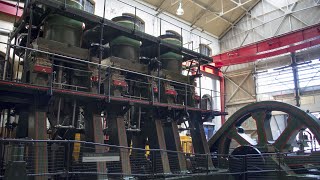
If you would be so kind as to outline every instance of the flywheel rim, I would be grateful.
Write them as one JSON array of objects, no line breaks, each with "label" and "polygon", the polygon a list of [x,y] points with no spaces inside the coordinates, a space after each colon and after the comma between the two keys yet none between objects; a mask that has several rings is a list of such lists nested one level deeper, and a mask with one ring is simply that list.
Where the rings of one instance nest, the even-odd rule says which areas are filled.
[{"label": "flywheel rim", "polygon": [[[230,143],[232,139],[236,138],[235,140],[241,145],[248,145],[259,146],[268,144],[274,147],[276,151],[282,152],[283,148],[283,141],[289,142],[288,141],[291,136],[293,132],[299,130],[303,127],[307,127],[313,134],[319,144],[320,136],[320,121],[315,117],[309,113],[304,111],[297,107],[286,103],[275,101],[263,101],[261,102],[253,103],[246,106],[242,108],[233,114],[208,142],[211,152],[215,151],[219,154],[229,154]],[[252,144],[252,142],[244,136],[245,137],[240,137],[238,132],[236,128],[250,117],[256,120],[257,129],[262,127],[265,127],[263,117],[268,117],[268,113],[273,111],[281,111],[288,114],[288,124],[278,138],[273,143],[269,144],[266,137],[259,137],[267,134],[264,129],[262,134],[258,134],[258,140],[257,144]],[[258,123],[256,118],[260,118]],[[241,141],[240,143],[237,141]],[[247,144],[245,143],[247,140]]]}]

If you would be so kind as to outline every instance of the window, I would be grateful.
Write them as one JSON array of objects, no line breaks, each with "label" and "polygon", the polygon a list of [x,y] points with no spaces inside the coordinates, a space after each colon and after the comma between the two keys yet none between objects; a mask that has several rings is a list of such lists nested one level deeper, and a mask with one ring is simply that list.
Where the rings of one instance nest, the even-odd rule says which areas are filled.
[{"label": "window", "polygon": [[309,62],[302,64],[298,66],[298,70],[299,80],[301,92],[316,90],[320,89],[320,61],[318,60],[313,60]]},{"label": "window", "polygon": [[287,93],[291,93],[294,88],[293,77],[292,68],[290,67],[281,67],[283,68],[273,69],[269,69],[265,71],[257,73],[257,92],[258,94],[262,94],[274,92],[279,92],[282,94]]},{"label": "window", "polygon": [[[260,95],[272,94],[273,95],[282,95],[294,93],[294,84],[292,68],[291,66],[287,66],[274,69],[270,69],[257,73],[257,79],[256,83],[257,89],[257,94]],[[298,77],[300,89],[300,92],[305,92],[309,91],[320,90],[320,60],[313,60],[306,62],[300,63],[299,62],[297,66],[298,70]]]}]

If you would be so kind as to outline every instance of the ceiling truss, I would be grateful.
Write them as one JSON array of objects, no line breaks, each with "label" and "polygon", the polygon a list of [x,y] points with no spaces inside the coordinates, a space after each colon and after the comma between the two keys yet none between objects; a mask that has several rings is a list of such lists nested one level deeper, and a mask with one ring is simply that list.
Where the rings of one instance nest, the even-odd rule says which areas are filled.
[{"label": "ceiling truss", "polygon": [[156,1],[152,0],[139,0],[150,4],[154,6],[156,11],[156,16],[157,16],[165,12],[180,18],[185,21],[189,24],[192,30],[197,29],[201,31],[205,31],[211,33],[215,37],[220,37],[225,31],[234,26],[239,15],[242,16],[249,13],[250,9],[253,7],[252,4],[255,4],[262,0],[209,0],[211,1],[203,0],[182,0],[182,6],[186,13],[181,16],[176,16],[176,10],[180,1],[181,0],[160,0]]}]

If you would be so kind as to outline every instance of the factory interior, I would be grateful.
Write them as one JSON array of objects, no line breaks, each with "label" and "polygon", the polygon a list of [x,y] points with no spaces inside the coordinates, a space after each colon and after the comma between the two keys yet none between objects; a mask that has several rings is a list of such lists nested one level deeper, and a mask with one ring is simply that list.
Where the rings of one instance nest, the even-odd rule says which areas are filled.
[{"label": "factory interior", "polygon": [[0,0],[0,180],[145,180],[149,179],[170,180],[313,180],[320,179],[320,0]]}]

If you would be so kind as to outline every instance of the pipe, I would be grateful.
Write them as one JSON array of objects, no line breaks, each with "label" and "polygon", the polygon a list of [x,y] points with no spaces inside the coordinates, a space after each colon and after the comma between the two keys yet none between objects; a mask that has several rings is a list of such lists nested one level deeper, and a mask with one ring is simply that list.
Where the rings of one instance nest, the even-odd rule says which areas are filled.
[{"label": "pipe", "polygon": [[9,60],[10,54],[10,48],[11,48],[10,46],[11,42],[9,37],[8,35],[7,47],[6,51],[6,55],[5,60],[3,73],[2,80],[6,80],[7,68]]},{"label": "pipe", "polygon": [[[61,90],[62,88],[62,84],[61,86],[63,73],[62,71],[64,70],[62,70],[63,64],[62,62],[59,63],[58,74],[57,80],[59,84],[58,88],[59,87]],[[61,107],[61,103],[62,99],[60,96],[58,102],[57,118],[57,125],[60,125],[60,121]]]},{"label": "pipe", "polygon": [[140,131],[141,117],[141,106],[139,106],[139,111],[138,118],[137,129],[139,129]]},{"label": "pipe", "polygon": [[76,115],[76,110],[77,102],[78,101],[74,100],[73,105],[73,109],[72,118],[72,122],[71,126],[76,127],[75,124],[75,115],[76,117],[75,113]]},{"label": "pipe", "polygon": [[9,126],[10,122],[10,115],[11,109],[9,109],[11,108],[7,109],[7,115],[6,113],[7,116],[5,126],[5,138],[8,138],[10,133],[10,130],[8,126]]},{"label": "pipe", "polygon": [[[80,106],[79,109],[78,120],[77,129],[80,129],[81,128],[82,118],[82,116],[81,118],[82,115],[81,111],[82,113]],[[104,122],[103,121],[103,123],[104,123]],[[104,126],[103,125],[103,127],[104,127]]]},{"label": "pipe", "polygon": [[[201,73],[200,70],[200,64],[199,62],[197,73],[199,73],[199,75],[200,73],[198,80],[199,78],[199,94],[201,100],[202,97],[202,87],[201,78],[202,74],[200,74]],[[201,101],[199,107],[200,105],[200,109],[202,109],[202,104]]]},{"label": "pipe", "polygon": [[103,50],[104,52],[103,45],[104,28],[105,13],[106,9],[106,0],[104,0],[103,17],[101,21],[100,30],[101,31],[100,34],[99,52],[99,57],[98,74],[98,94],[101,94],[101,67],[101,63],[103,56]]},{"label": "pipe", "polygon": [[[26,63],[27,61],[28,56],[30,52],[30,51],[28,47],[30,46],[31,40],[33,21],[33,14],[34,8],[32,5],[29,13],[29,16],[28,31],[26,46],[25,45],[25,49],[26,47],[24,57],[23,59],[23,62]],[[25,9],[26,7],[29,2],[27,0],[25,3]]]},{"label": "pipe", "polygon": [[[131,109],[129,109],[128,114],[128,129],[131,128]],[[133,106],[132,108],[134,108]]]},{"label": "pipe", "polygon": [[[220,100],[221,108],[221,112],[225,112],[225,80],[223,76],[220,76]],[[222,126],[225,122],[225,116],[221,116],[221,124]]]},{"label": "pipe", "polygon": [[58,106],[57,119],[57,125],[60,125],[60,119],[61,105],[61,97],[59,97]]},{"label": "pipe", "polygon": [[[158,102],[161,103],[161,89],[160,74],[160,65],[159,63],[158,66],[157,70],[158,84]],[[161,49],[161,42],[159,42],[158,47],[158,56],[157,58],[160,64],[160,56],[161,51],[160,53]]]},{"label": "pipe", "polygon": [[4,126],[4,115],[5,111],[2,109],[1,108],[0,114],[0,118],[1,130],[0,137],[3,138],[3,134],[4,128],[3,130]]}]

